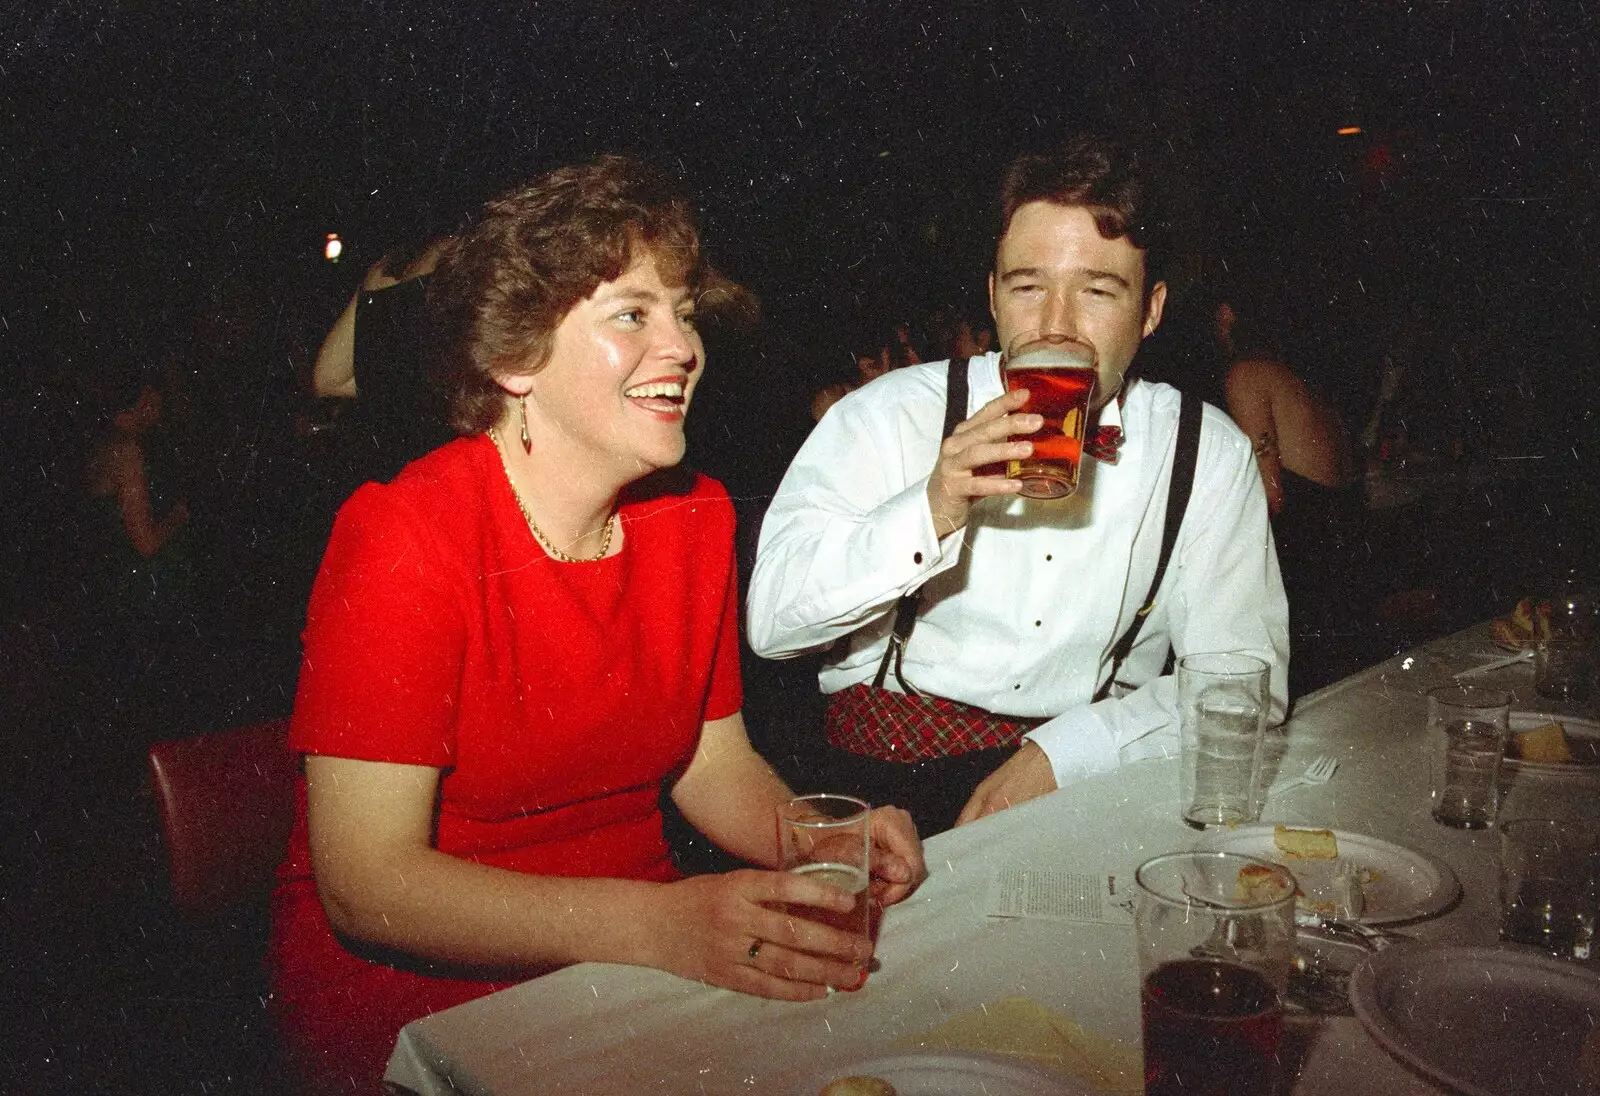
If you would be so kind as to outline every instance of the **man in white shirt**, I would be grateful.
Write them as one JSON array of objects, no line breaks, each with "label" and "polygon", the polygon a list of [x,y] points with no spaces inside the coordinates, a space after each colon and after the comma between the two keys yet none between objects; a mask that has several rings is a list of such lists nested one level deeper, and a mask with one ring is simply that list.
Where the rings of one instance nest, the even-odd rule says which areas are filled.
[{"label": "man in white shirt", "polygon": [[[1181,398],[1168,386],[1126,378],[1142,339],[1157,329],[1166,297],[1137,161],[1115,143],[1083,138],[1048,156],[1023,157],[1011,165],[1002,184],[1000,236],[988,290],[1001,348],[1025,330],[1065,335],[1094,357],[1098,426],[1121,429],[1121,450],[1083,461],[1078,493],[1058,502],[1023,499],[1000,463],[1027,456],[1042,418],[1024,410],[1026,392],[1005,393],[996,352],[970,358],[966,368],[968,395],[953,434],[941,441],[948,387],[946,362],[895,371],[843,398],[815,428],[789,469],[764,520],[748,600],[748,632],[754,651],[776,659],[828,648],[819,683],[829,696],[827,788],[910,805],[924,833],[966,822],[1132,760],[1176,752],[1176,682],[1162,674],[1168,654],[1231,650],[1255,654],[1272,665],[1272,722],[1283,718],[1287,667],[1287,611],[1261,484],[1249,442],[1220,410],[1205,406],[1188,508],[1151,610],[1119,668],[1112,653],[1144,604],[1157,574]],[[912,632],[897,652],[890,644],[898,600],[921,588]]]}]

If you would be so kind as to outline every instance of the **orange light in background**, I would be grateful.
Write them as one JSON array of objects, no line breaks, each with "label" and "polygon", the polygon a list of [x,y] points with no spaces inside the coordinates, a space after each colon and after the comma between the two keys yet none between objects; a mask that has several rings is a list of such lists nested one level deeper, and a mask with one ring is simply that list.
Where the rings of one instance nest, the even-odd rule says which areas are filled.
[{"label": "orange light in background", "polygon": [[1350,136],[1359,135],[1362,131],[1361,127],[1357,126],[1345,126],[1337,129],[1336,134],[1342,136]]},{"label": "orange light in background", "polygon": [[343,250],[343,242],[337,233],[327,233],[324,248],[324,257],[328,261],[336,264]]}]

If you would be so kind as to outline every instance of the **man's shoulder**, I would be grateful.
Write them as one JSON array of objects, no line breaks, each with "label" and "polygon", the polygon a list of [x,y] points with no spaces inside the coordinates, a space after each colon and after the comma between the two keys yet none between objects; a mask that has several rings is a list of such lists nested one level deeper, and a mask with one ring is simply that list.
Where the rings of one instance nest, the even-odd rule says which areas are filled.
[{"label": "man's shoulder", "polygon": [[890,371],[847,394],[840,403],[862,409],[897,404],[906,399],[945,398],[947,379],[947,362],[939,361],[908,366]]}]

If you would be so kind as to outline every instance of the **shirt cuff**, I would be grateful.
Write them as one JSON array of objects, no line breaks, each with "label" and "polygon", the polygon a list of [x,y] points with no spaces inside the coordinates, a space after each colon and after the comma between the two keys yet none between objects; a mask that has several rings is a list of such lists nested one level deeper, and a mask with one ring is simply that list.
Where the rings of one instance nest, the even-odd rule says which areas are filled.
[{"label": "shirt cuff", "polygon": [[1178,749],[1177,727],[1166,720],[1129,741],[1121,743],[1110,718],[1123,701],[1110,699],[1071,710],[1044,723],[1023,737],[1042,748],[1050,764],[1058,787],[1093,776],[1115,771],[1123,764],[1141,760],[1175,756]]},{"label": "shirt cuff", "polygon": [[1074,781],[1116,770],[1119,764],[1119,751],[1112,730],[1087,704],[1046,721],[1023,737],[1041,748],[1050,762],[1058,788]]},{"label": "shirt cuff", "polygon": [[940,538],[935,528],[927,498],[927,478],[922,478],[883,503],[880,509],[888,518],[882,525],[895,547],[891,551],[896,561],[889,571],[896,575],[905,574],[901,567],[909,567],[908,580],[899,584],[904,591],[917,588],[934,576],[953,567],[959,560],[965,529],[958,529]]}]

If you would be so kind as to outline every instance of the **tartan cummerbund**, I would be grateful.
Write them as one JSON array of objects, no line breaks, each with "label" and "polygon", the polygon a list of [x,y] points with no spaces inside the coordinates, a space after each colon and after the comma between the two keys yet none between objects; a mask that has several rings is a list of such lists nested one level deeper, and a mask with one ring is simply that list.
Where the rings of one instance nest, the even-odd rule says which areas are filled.
[{"label": "tartan cummerbund", "polygon": [[935,696],[905,694],[858,683],[830,695],[825,717],[826,738],[832,746],[849,752],[886,761],[913,763],[999,746],[1015,746],[1024,734],[1043,723],[1045,719],[996,715],[982,708]]}]

